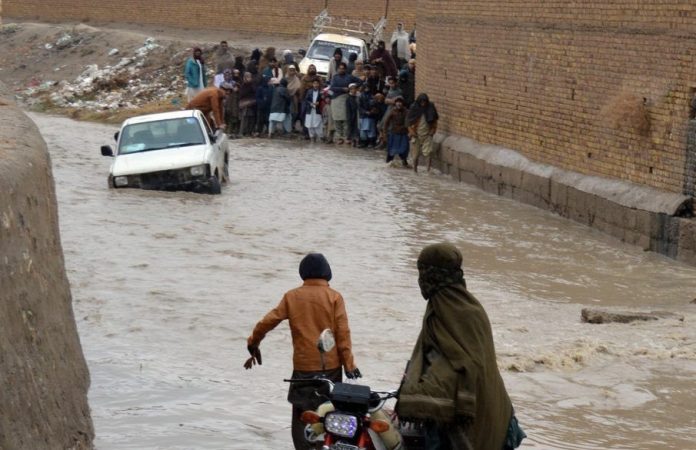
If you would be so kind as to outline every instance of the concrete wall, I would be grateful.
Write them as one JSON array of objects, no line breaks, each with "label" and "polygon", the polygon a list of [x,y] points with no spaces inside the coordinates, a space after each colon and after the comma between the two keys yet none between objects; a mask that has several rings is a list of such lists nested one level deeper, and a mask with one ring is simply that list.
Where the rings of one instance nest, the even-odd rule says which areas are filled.
[{"label": "concrete wall", "polygon": [[682,215],[691,215],[693,208],[693,197],[671,193],[629,182],[584,175],[531,161],[519,153],[505,148],[483,144],[463,137],[447,137],[439,133],[436,137],[436,148],[434,166],[458,181],[474,185],[486,191],[555,212],[562,216],[600,230],[621,240],[696,266],[696,220]]},{"label": "concrete wall", "polygon": [[419,0],[418,89],[427,92],[439,107],[442,118],[441,129],[445,132],[516,150],[531,160],[584,174],[615,178],[676,193],[693,192],[693,182],[689,183],[687,173],[696,170],[696,165],[687,161],[687,129],[690,113],[689,104],[696,86],[696,3],[683,1],[633,0],[524,1],[520,0]]},{"label": "concrete wall", "polygon": [[50,162],[46,146],[37,128],[16,106],[0,83],[0,217],[0,449],[92,449],[93,430],[87,398],[89,375],[82,352],[73,315],[71,295],[65,269],[59,234],[56,200]]},{"label": "concrete wall", "polygon": [[85,0],[5,0],[3,14],[7,17],[46,21],[119,22],[168,25],[185,28],[212,28],[254,32],[275,33],[294,35],[307,35],[313,19],[328,3],[328,10],[333,15],[372,21],[376,21],[383,16],[388,2],[389,36],[397,21],[404,21],[409,30],[415,21],[417,0],[384,0],[358,3],[332,0],[301,0],[289,2],[262,0],[250,1],[246,0],[216,1],[152,0],[145,2],[138,0],[123,0],[112,2]]}]

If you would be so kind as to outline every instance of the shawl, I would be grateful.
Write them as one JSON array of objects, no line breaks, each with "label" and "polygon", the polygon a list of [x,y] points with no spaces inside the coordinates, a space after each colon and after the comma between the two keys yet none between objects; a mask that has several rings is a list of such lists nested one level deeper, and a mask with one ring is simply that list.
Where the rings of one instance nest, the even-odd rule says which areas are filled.
[{"label": "shawl", "polygon": [[239,101],[248,100],[254,99],[255,101],[256,95],[256,87],[253,82],[244,82],[240,85],[239,94]]},{"label": "shawl", "polygon": [[428,300],[421,331],[413,351],[399,394],[396,411],[404,421],[427,422],[432,421],[441,425],[466,428],[466,433],[476,450],[502,449],[512,414],[512,406],[497,366],[491,326],[487,315],[479,302],[466,288],[461,267],[462,256],[452,244],[437,244],[425,247],[418,259],[419,283],[423,296]]},{"label": "shawl", "polygon": [[[381,65],[384,71],[384,75],[391,76],[396,76],[398,70],[395,62],[390,52],[385,49],[381,49],[378,47],[372,51],[369,57],[370,62],[377,65]],[[374,61],[381,58],[381,62],[374,63]]]},{"label": "shawl", "polygon": [[[425,115],[425,119],[428,124],[432,124],[433,122],[438,120],[439,116],[435,105],[429,101],[427,94],[423,93],[418,96],[409,109],[407,117],[407,126],[415,125],[421,116]],[[425,107],[421,106],[420,103],[424,99],[427,103]]]},{"label": "shawl", "polygon": [[302,83],[299,77],[299,76],[296,75],[292,77],[288,76],[286,78],[288,82],[287,88],[290,95],[293,96],[297,95],[302,86]]}]

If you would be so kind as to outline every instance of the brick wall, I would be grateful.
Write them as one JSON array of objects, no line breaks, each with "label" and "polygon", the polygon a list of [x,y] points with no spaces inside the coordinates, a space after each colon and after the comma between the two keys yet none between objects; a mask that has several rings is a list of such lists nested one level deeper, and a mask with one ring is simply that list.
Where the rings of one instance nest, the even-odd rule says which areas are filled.
[{"label": "brick wall", "polygon": [[[229,28],[243,31],[277,33],[293,35],[302,35],[308,33],[312,20],[324,8],[325,0],[304,0],[285,2],[266,0],[199,1],[169,0],[123,0],[110,2],[87,0],[4,0],[4,17],[49,21],[135,22],[149,24],[157,24],[197,28],[207,27],[222,29]],[[385,13],[386,0],[367,2],[357,7],[351,2],[328,0],[328,9],[332,15],[376,21]],[[390,33],[394,29],[396,21],[403,20],[409,30],[415,20],[417,0],[390,0],[388,14],[389,23],[387,29]]]},{"label": "brick wall", "polygon": [[678,193],[685,191],[686,139],[690,99],[696,86],[696,4],[692,2],[655,0],[596,0],[556,1],[500,0],[456,1],[419,0],[418,89],[428,92],[440,109],[442,131],[517,150],[532,160],[587,174],[618,178]]}]

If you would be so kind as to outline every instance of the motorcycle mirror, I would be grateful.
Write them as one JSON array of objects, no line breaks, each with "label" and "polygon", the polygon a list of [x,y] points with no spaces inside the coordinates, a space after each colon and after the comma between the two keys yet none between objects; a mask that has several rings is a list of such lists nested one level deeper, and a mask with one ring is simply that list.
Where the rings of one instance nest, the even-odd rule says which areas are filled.
[{"label": "motorcycle mirror", "polygon": [[335,340],[333,332],[329,329],[326,329],[321,332],[317,343],[317,347],[321,353],[325,353],[330,352],[334,348],[335,344]]}]

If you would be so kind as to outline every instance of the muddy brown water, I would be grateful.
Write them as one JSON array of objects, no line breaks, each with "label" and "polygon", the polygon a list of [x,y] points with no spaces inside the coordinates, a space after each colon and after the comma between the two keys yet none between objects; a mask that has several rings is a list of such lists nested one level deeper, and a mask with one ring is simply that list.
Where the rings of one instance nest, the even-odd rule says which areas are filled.
[{"label": "muddy brown water", "polygon": [[[247,372],[241,366],[247,356],[245,340],[257,320],[277,303],[284,292],[300,283],[296,267],[305,252],[321,251],[329,258],[335,276],[331,284],[346,297],[357,363],[372,388],[395,389],[418,332],[425,303],[418,292],[415,259],[422,246],[445,239],[462,249],[468,286],[486,307],[493,325],[500,366],[520,420],[529,436],[522,448],[557,449],[693,449],[696,361],[696,306],[688,304],[696,295],[696,269],[632,247],[550,213],[487,194],[435,174],[418,174],[385,166],[379,153],[284,141],[238,140],[232,144],[232,183],[219,195],[106,189],[109,159],[99,156],[99,145],[109,143],[116,128],[32,114],[49,146],[56,180],[62,238],[81,339],[92,376],[90,399],[99,449],[291,449],[285,378],[291,371],[290,331],[284,323],[262,342],[264,365]],[[629,306],[683,313],[685,321],[668,320],[628,324],[591,325],[579,323],[582,306]]]}]

